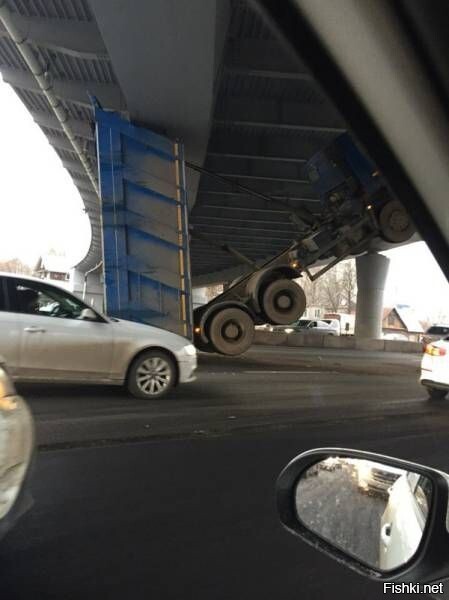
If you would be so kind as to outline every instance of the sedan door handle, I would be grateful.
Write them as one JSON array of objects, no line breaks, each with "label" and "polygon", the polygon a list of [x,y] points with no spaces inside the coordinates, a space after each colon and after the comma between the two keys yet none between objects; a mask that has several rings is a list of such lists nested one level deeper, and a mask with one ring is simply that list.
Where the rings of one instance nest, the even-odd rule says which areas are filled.
[{"label": "sedan door handle", "polygon": [[46,330],[44,328],[34,327],[27,327],[23,329],[25,332],[34,333],[44,333]]}]

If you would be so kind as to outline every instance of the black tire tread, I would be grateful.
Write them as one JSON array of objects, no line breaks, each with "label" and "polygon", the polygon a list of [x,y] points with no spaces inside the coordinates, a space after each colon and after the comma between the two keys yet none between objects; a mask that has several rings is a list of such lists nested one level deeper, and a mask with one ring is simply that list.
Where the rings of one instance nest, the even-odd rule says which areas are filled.
[{"label": "black tire tread", "polygon": [[[165,351],[157,349],[150,349],[141,353],[136,357],[134,359],[128,371],[126,382],[126,388],[131,395],[137,398],[149,400],[162,398],[167,395],[174,386],[176,382],[177,374],[177,370],[175,361],[169,353]],[[145,395],[139,388],[135,380],[135,375],[139,364],[145,360],[154,357],[162,357],[170,364],[172,371],[172,377],[169,385],[161,394],[153,396]]]}]

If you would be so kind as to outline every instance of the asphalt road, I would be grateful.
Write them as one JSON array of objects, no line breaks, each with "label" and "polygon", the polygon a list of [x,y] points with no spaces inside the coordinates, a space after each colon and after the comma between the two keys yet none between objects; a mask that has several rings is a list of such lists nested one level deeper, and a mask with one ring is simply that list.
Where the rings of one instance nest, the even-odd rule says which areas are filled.
[{"label": "asphalt road", "polygon": [[394,455],[448,470],[449,402],[428,402],[416,381],[417,357],[359,354],[357,359],[349,354],[257,348],[242,359],[203,358],[197,382],[176,391],[171,399],[149,404],[129,399],[120,389],[24,387],[37,420],[38,440],[43,449],[37,455],[31,483],[35,504],[0,546],[0,599],[134,599],[281,599],[314,598],[376,599],[384,597],[381,586],[347,570],[284,531],[278,521],[274,500],[274,484],[279,471],[296,453],[318,446],[348,446]]},{"label": "asphalt road", "polygon": [[388,353],[364,353],[349,351],[256,347],[242,357],[233,358],[202,354],[196,382],[177,388],[169,398],[150,402],[131,398],[121,387],[91,386],[20,386],[20,390],[29,401],[36,419],[38,445],[42,447],[71,447],[120,441],[221,435],[238,432],[285,428],[297,425],[314,427],[321,422],[337,424],[352,418],[383,420],[388,427],[400,416],[429,415],[429,406],[424,392],[417,382],[419,356]]},{"label": "asphalt road", "polygon": [[297,513],[303,522],[313,531],[329,541],[334,543],[371,566],[379,568],[380,560],[379,554],[380,544],[381,518],[385,510],[387,503],[386,499],[376,494],[367,494],[359,489],[356,477],[357,470],[351,470],[349,466],[331,471],[322,469],[311,476],[302,478],[296,489],[296,507]]}]

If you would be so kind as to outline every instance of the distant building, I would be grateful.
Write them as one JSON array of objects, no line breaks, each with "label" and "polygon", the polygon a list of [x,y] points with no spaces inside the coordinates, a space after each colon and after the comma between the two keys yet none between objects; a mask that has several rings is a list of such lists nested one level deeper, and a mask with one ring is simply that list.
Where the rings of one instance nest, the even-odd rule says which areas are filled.
[{"label": "distant building", "polygon": [[323,316],[325,311],[323,307],[319,306],[307,306],[302,318],[307,319],[322,319]]},{"label": "distant building", "polygon": [[411,307],[406,305],[396,305],[395,307],[385,308],[383,310],[382,329],[384,336],[393,337],[397,336],[412,341],[420,341],[424,331],[422,326]]},{"label": "distant building", "polygon": [[67,264],[67,257],[50,253],[46,256],[40,257],[33,272],[34,276],[44,280],[55,282],[62,287],[70,290],[70,270]]}]

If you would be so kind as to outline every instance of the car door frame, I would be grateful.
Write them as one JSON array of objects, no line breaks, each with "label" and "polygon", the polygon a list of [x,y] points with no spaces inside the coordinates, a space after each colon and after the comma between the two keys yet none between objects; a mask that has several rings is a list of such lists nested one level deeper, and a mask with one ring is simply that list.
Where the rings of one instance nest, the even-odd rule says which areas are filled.
[{"label": "car door frame", "polygon": [[307,333],[316,334],[318,329],[318,322],[316,319],[312,319],[308,325],[306,329],[310,331],[305,332]]},{"label": "car door frame", "polygon": [[[20,339],[21,333],[20,324],[20,320],[17,314],[12,310],[12,306],[10,292],[8,284],[8,280],[11,279],[7,274],[2,273],[0,276],[0,294],[3,296],[5,308],[0,311],[0,315],[5,315],[10,315],[10,319],[8,335],[16,337],[16,341],[12,340],[12,345],[16,347],[12,349],[12,354],[8,352],[2,351],[2,344],[0,339],[0,356],[5,359],[11,375],[15,377],[19,369],[20,355]],[[0,320],[4,319],[0,316]]]},{"label": "car door frame", "polygon": [[[54,288],[63,293],[73,297],[86,308],[91,308],[87,304],[70,292],[52,284],[46,281],[40,281],[33,279],[29,279],[14,275],[6,278],[7,284],[9,306],[12,313],[17,315],[19,326],[19,362],[16,375],[19,379],[34,381],[58,381],[71,382],[88,381],[93,383],[98,382],[110,383],[111,379],[113,359],[114,355],[114,335],[113,328],[110,329],[111,334],[110,341],[109,362],[108,369],[104,376],[96,375],[94,371],[90,372],[81,370],[77,371],[70,371],[62,369],[46,369],[39,373],[39,369],[24,369],[23,362],[24,330],[28,315],[31,318],[55,319],[60,322],[69,321],[75,321],[81,325],[84,322],[91,325],[94,321],[61,318],[23,312],[18,311],[12,312],[14,305],[18,310],[19,304],[14,287],[15,285],[38,285],[43,287]],[[106,326],[111,325],[109,321],[96,311],[91,309],[97,316],[95,323],[102,324]]]}]

